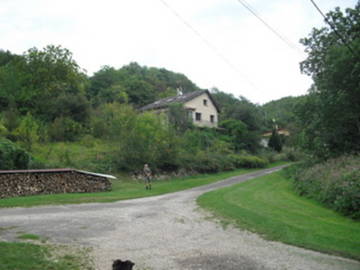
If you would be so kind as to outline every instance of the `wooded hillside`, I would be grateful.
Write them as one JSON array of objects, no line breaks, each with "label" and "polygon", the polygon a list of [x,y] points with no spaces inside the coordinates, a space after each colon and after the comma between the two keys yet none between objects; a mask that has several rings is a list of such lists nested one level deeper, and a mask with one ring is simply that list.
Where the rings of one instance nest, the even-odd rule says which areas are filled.
[{"label": "wooded hillside", "polygon": [[[0,169],[11,169],[31,167],[47,167],[72,166],[103,171],[137,170],[146,162],[157,168],[164,170],[177,170],[182,168],[189,171],[216,171],[243,166],[264,166],[269,160],[250,156],[261,150],[259,143],[261,133],[270,128],[266,123],[261,107],[250,102],[244,97],[238,98],[217,89],[210,90],[222,112],[220,118],[220,130],[196,129],[187,120],[181,105],[175,106],[169,111],[170,123],[151,113],[138,113],[137,108],[165,97],[176,95],[178,91],[185,93],[201,89],[184,75],[161,68],[141,66],[135,62],[117,69],[106,65],[91,76],[87,76],[74,59],[70,51],[60,46],[50,45],[42,49],[32,48],[21,55],[16,55],[8,51],[0,51],[0,133],[3,161]],[[22,151],[24,162],[15,162],[15,151]]]}]

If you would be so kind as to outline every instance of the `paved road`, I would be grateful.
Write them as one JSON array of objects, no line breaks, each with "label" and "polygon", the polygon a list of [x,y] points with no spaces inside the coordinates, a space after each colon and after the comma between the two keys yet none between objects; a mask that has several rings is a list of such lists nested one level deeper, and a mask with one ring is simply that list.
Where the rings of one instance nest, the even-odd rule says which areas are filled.
[{"label": "paved road", "polygon": [[6,227],[10,228],[0,233],[0,240],[15,240],[18,231],[36,234],[49,238],[51,242],[72,245],[92,246],[96,269],[102,270],[110,270],[112,261],[116,259],[130,259],[136,263],[135,269],[150,270],[175,269],[232,270],[267,270],[271,269],[336,270],[360,270],[359,262],[307,250],[275,242],[267,241],[254,234],[234,228],[224,228],[206,212],[196,206],[196,198],[203,193],[215,189],[251,179],[258,176],[270,173],[281,168],[277,167],[235,177],[216,183],[184,191],[153,197],[110,203],[36,207],[26,208],[0,209],[0,228]]}]

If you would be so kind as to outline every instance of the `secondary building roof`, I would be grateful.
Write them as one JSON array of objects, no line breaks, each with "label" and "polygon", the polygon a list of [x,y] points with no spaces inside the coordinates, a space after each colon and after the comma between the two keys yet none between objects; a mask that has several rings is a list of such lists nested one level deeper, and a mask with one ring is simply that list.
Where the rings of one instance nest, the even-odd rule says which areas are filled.
[{"label": "secondary building roof", "polygon": [[153,110],[165,108],[174,103],[185,103],[205,93],[207,93],[209,97],[214,105],[217,111],[220,112],[219,108],[212,97],[208,90],[200,90],[198,91],[190,92],[182,95],[170,97],[158,100],[153,103],[144,106],[139,109],[140,111]]}]

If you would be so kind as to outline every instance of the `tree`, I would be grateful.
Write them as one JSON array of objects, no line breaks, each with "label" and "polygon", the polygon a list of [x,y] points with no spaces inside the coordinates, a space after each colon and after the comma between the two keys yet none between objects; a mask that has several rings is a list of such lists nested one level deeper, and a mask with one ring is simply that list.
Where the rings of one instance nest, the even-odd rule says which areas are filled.
[{"label": "tree", "polygon": [[268,145],[269,147],[278,152],[281,152],[282,148],[282,141],[280,136],[276,128],[274,128],[272,132],[272,134],[269,140]]},{"label": "tree", "polygon": [[26,71],[26,63],[24,57],[13,57],[11,58],[6,58],[6,62],[3,58],[3,65],[0,66],[0,108],[2,111],[7,110],[18,110],[25,111],[29,108],[28,104],[30,104],[33,97],[33,92],[28,89],[30,83],[29,79],[29,75]]},{"label": "tree", "polygon": [[28,169],[30,160],[30,156],[27,152],[20,148],[15,144],[8,140],[4,139],[0,139],[0,170],[5,170],[24,169]]},{"label": "tree", "polygon": [[24,117],[22,118],[18,127],[14,130],[13,134],[16,136],[17,140],[21,141],[23,143],[24,147],[26,150],[31,151],[32,147],[32,145],[38,141],[39,139],[39,125],[35,119],[34,119],[30,113],[29,113]]},{"label": "tree", "polygon": [[87,90],[87,95],[93,105],[97,106],[103,103],[111,103],[115,101],[113,93],[115,92],[110,89],[115,85],[119,83],[119,78],[117,70],[115,68],[108,66],[104,66],[91,77],[90,78],[90,85]]},{"label": "tree", "polygon": [[238,120],[230,119],[226,119],[228,120],[225,120],[220,123],[220,127],[223,128],[223,134],[224,132],[227,137],[228,135],[229,140],[233,146],[235,151],[246,150],[248,150],[248,146],[247,148],[249,142],[247,126],[242,121]]},{"label": "tree", "polygon": [[265,119],[265,124],[268,129],[272,129],[273,125],[273,119],[275,119],[278,126],[282,128],[292,129],[296,120],[295,109],[297,105],[304,97],[302,96],[295,97],[289,96],[290,97],[285,97],[275,101],[271,101],[261,106]]},{"label": "tree", "polygon": [[[43,49],[31,48],[21,56],[15,57],[7,57],[4,65],[0,66],[0,104],[4,105],[4,108],[12,110],[17,109],[23,116],[29,112],[35,117],[40,118],[48,122],[63,116],[74,118],[78,121],[86,121],[86,115],[88,103],[85,96],[85,91],[87,79],[73,58],[70,51],[60,46],[49,45]],[[65,95],[67,100],[76,99],[76,103],[67,102],[63,102],[62,106],[58,106]],[[65,111],[70,112],[71,115],[64,115]],[[82,115],[75,115],[78,113]]]},{"label": "tree", "polygon": [[360,55],[360,2],[358,2],[354,9],[350,8],[346,9],[345,14],[338,8],[326,15],[327,21],[332,24],[336,31],[329,26],[319,29],[314,28],[308,37],[301,40],[309,55],[300,65],[302,72],[312,77],[314,84],[310,90],[308,98],[299,106],[298,115],[304,129],[302,135],[305,148],[313,152],[320,157],[325,157],[351,152],[360,152]]},{"label": "tree", "polygon": [[182,133],[186,130],[192,126],[192,121],[189,115],[189,112],[184,108],[183,104],[179,103],[174,103],[169,106],[167,116],[168,114],[168,119],[169,123],[173,126],[176,131]]},{"label": "tree", "polygon": [[[81,71],[79,66],[72,57],[72,53],[68,50],[59,46],[48,45],[42,50],[38,50],[37,48],[33,48],[27,51],[24,56],[26,61],[26,70],[30,77],[29,89],[33,94],[32,102],[35,104],[32,110],[34,113],[39,115],[43,118],[51,121],[58,117],[63,117],[62,113],[63,109],[67,110],[69,108],[59,108],[52,114],[49,115],[49,111],[53,110],[54,103],[43,101],[53,101],[57,99],[62,95],[71,95],[69,96],[85,95],[86,76]],[[84,98],[81,105],[86,106],[86,102]],[[72,115],[68,117],[74,117]]]},{"label": "tree", "polygon": [[182,89],[186,93],[200,89],[184,75],[182,74],[169,71],[163,68],[140,66],[136,61],[119,69],[107,66],[104,67],[93,75],[90,79],[90,86],[87,91],[87,95],[93,105],[98,106],[103,103],[122,102],[128,102],[137,107],[153,102],[158,99],[176,95],[176,89]]}]

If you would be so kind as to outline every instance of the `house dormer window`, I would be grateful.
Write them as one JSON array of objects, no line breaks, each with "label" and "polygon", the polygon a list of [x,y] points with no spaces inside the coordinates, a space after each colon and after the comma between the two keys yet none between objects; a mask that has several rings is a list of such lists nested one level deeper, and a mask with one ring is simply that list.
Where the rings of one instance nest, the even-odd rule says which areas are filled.
[{"label": "house dormer window", "polygon": [[203,105],[206,106],[207,106],[207,100],[205,98],[203,101]]}]

